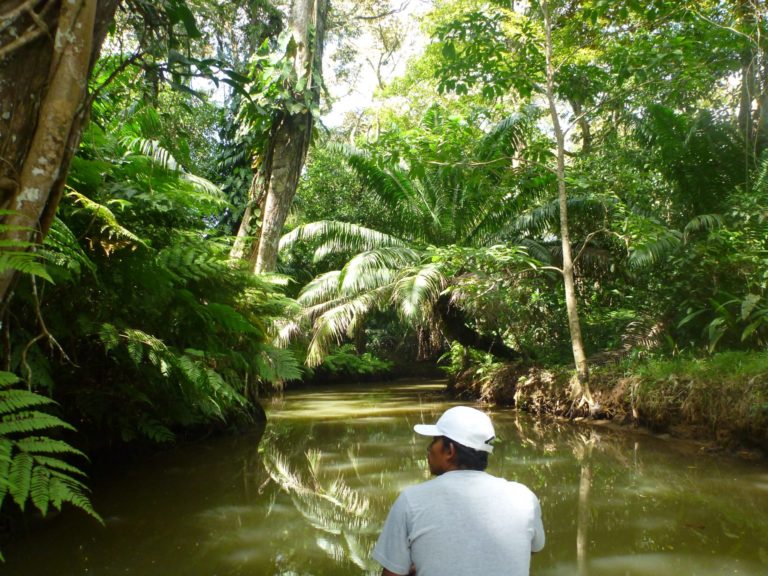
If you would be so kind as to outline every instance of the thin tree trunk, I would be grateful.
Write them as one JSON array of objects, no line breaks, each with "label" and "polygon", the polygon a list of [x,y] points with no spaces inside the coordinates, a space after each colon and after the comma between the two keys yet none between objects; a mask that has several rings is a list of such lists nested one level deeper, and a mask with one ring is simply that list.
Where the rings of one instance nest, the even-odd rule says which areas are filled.
[{"label": "thin tree trunk", "polygon": [[548,3],[544,0],[541,5],[544,17],[546,40],[545,50],[546,54],[546,93],[556,140],[557,152],[557,178],[560,216],[560,230],[563,264],[562,273],[564,281],[566,306],[574,360],[577,372],[578,383],[583,397],[592,409],[594,404],[589,388],[589,370],[582,339],[575,286],[573,261],[569,236],[567,200],[565,177],[565,140],[558,114],[554,91],[554,67],[552,59],[552,29]]},{"label": "thin tree trunk", "polygon": [[[33,16],[28,2],[14,1],[0,16],[0,20],[12,24],[18,36],[11,36],[6,26],[0,33],[0,101],[4,107],[0,122],[0,189],[3,208],[12,212],[3,218],[2,240],[14,242],[42,241],[54,217],[63,189],[70,162],[79,141],[82,127],[88,112],[86,95],[88,78],[117,4],[116,0],[75,0],[61,3],[51,2],[43,5]],[[0,302],[6,302],[15,274],[13,270],[4,270],[0,275]]]},{"label": "thin tree trunk", "polygon": [[[275,271],[276,266],[279,240],[293,200],[309,146],[313,124],[313,116],[308,110],[297,114],[284,113],[279,119],[269,145],[272,156],[272,162],[264,183],[266,194],[262,211],[258,242],[254,243],[248,259],[254,264],[254,271],[258,273]],[[298,45],[294,63],[298,78],[306,78],[306,89],[311,91],[314,103],[319,102],[320,90],[314,79],[321,71],[327,0],[294,0],[289,27]]]},{"label": "thin tree trunk", "polygon": [[[755,94],[757,65],[756,58],[756,47],[750,39],[740,53],[741,69],[740,102],[739,107],[738,122],[741,133],[744,138],[747,148],[750,154],[753,150],[754,128],[752,114],[752,107]],[[737,8],[743,27],[748,31],[754,26],[754,16],[749,0],[741,0]]]}]

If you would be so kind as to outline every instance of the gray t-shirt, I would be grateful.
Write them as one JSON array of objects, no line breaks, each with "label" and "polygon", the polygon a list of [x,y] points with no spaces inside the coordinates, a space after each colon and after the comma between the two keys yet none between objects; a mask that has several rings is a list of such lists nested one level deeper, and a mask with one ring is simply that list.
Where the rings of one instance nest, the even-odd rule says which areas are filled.
[{"label": "gray t-shirt", "polygon": [[385,568],[397,574],[407,574],[413,564],[419,576],[529,576],[531,553],[542,549],[545,541],[539,501],[532,491],[523,485],[477,471],[455,470],[404,490],[393,505],[372,555]]}]

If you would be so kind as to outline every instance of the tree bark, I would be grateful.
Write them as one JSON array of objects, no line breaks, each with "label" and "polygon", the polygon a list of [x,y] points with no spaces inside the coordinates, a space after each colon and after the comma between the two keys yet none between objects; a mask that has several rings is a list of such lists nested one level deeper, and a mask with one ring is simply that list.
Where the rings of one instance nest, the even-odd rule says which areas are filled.
[{"label": "tree bark", "polygon": [[592,409],[594,404],[589,387],[589,371],[581,333],[574,276],[574,270],[569,233],[568,222],[567,193],[565,179],[565,145],[564,134],[560,123],[554,91],[554,66],[552,58],[552,32],[551,17],[547,1],[543,0],[541,6],[543,12],[545,28],[546,82],[546,93],[556,141],[557,153],[557,167],[556,171],[558,190],[563,267],[562,272],[564,282],[566,306],[574,360],[579,384],[584,398]]},{"label": "tree bark", "polygon": [[298,180],[305,161],[310,139],[313,122],[311,113],[285,115],[277,128],[274,142],[272,167],[262,215],[262,222],[258,242],[255,246],[255,261],[254,272],[259,273],[275,271],[276,266],[279,240],[298,185]]},{"label": "tree bark", "polygon": [[[0,240],[19,243],[42,241],[54,217],[65,183],[70,161],[76,149],[88,110],[86,95],[88,78],[117,5],[117,0],[88,0],[36,2],[19,0],[10,3],[0,15],[0,100],[2,107],[0,115],[0,207],[11,212],[3,216]],[[6,269],[0,275],[0,302],[7,302],[15,273]]]},{"label": "tree bark", "polygon": [[[248,258],[255,273],[270,272],[276,269],[279,240],[298,185],[298,180],[306,158],[313,126],[313,118],[310,110],[292,114],[286,110],[275,121],[265,155],[265,160],[249,191],[249,204],[244,214],[232,252],[233,257]],[[319,103],[320,87],[312,80],[321,72],[327,4],[327,0],[294,0],[290,14],[289,28],[297,44],[297,49],[293,64],[298,78],[306,78],[306,90],[311,90],[313,103]],[[257,206],[261,208],[260,214],[255,213]],[[248,238],[253,239],[247,249]]]}]

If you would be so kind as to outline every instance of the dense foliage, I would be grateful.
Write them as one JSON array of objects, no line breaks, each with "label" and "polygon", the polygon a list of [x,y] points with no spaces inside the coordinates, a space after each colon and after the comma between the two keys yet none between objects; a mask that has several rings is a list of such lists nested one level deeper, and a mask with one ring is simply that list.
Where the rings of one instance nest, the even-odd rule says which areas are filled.
[{"label": "dense foliage", "polygon": [[[470,372],[480,380],[504,370],[503,361],[570,366],[571,335],[563,284],[562,213],[565,208],[586,352],[594,362],[699,357],[725,352],[764,354],[768,339],[768,39],[765,11],[749,1],[609,2],[598,0],[517,3],[464,0],[438,0],[422,24],[430,41],[402,76],[386,84],[378,60],[376,104],[333,130],[317,129],[281,245],[280,275],[254,275],[250,264],[233,258],[233,237],[246,213],[260,210],[251,197],[278,121],[298,111],[317,118],[320,74],[300,79],[291,66],[297,51],[278,6],[255,0],[240,3],[124,2],[92,76],[92,111],[70,169],[64,199],[44,243],[4,242],[0,270],[20,272],[12,297],[3,304],[0,388],[0,504],[24,507],[28,499],[42,513],[67,501],[92,514],[79,466],[65,460],[97,446],[138,439],[166,442],[188,428],[220,426],[258,415],[258,397],[295,379],[357,378],[423,359],[441,360],[453,375]],[[331,34],[358,36],[355,22],[387,18],[386,3],[372,1],[335,8]],[[560,205],[551,105],[564,127],[566,206]],[[388,59],[401,41],[395,26],[381,24],[378,40]],[[341,78],[353,59],[342,37],[333,64]]]}]

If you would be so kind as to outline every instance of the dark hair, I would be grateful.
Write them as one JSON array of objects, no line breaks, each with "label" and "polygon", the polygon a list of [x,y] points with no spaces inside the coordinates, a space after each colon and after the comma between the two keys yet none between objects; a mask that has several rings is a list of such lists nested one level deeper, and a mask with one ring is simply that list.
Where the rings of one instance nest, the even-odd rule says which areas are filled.
[{"label": "dark hair", "polygon": [[447,437],[443,436],[443,447],[447,449],[448,443],[454,446],[456,453],[456,462],[460,470],[461,469],[483,471],[488,467],[488,453],[483,451],[476,450],[463,445]]}]

